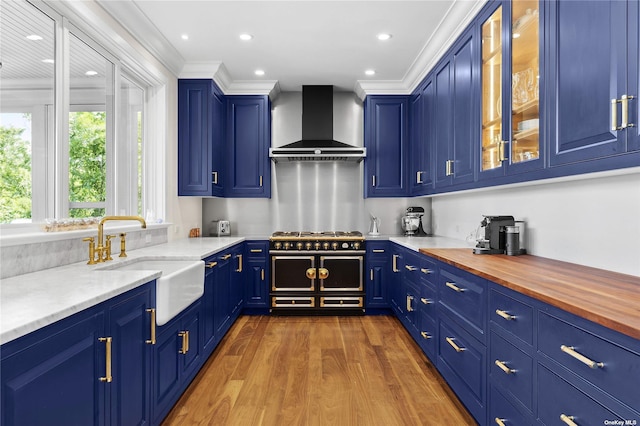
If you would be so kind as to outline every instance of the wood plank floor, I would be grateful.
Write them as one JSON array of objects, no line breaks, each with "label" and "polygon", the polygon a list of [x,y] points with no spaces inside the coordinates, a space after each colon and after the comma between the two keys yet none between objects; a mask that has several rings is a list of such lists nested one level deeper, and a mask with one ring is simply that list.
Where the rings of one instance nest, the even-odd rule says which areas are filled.
[{"label": "wood plank floor", "polygon": [[396,318],[389,316],[310,317],[264,316],[241,316],[165,420],[163,426],[180,425],[319,425],[475,425],[474,421],[462,406]]}]

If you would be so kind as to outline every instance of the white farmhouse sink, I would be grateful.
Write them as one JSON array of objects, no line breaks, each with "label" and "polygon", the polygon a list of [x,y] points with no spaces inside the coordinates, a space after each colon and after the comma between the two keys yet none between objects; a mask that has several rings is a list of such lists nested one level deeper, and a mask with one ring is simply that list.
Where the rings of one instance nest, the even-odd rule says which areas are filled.
[{"label": "white farmhouse sink", "polygon": [[204,261],[180,260],[161,260],[135,259],[119,265],[109,265],[101,270],[117,270],[121,271],[134,270],[162,271],[162,275],[156,279],[156,324],[162,326],[202,296],[204,292]]}]

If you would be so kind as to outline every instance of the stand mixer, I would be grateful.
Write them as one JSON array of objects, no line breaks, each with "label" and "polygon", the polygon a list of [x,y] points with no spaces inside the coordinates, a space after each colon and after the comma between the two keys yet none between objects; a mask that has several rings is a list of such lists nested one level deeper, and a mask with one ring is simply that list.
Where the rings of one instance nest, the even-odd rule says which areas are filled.
[{"label": "stand mixer", "polygon": [[414,236],[427,236],[427,233],[424,231],[422,223],[422,217],[425,213],[424,208],[420,207],[409,207],[406,209],[406,213],[401,219],[401,225],[402,229],[407,236],[411,235]]}]

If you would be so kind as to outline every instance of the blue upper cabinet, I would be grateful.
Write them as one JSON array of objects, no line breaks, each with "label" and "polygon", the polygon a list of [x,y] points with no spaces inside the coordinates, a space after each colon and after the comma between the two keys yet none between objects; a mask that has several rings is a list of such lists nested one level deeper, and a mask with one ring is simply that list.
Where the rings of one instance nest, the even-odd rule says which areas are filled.
[{"label": "blue upper cabinet", "polygon": [[477,39],[474,35],[473,26],[464,33],[437,67],[434,75],[435,85],[433,125],[435,134],[435,165],[435,187],[439,188],[471,182],[475,180],[475,154],[478,138],[476,129],[479,112],[478,80]]},{"label": "blue upper cabinet", "polygon": [[365,102],[365,120],[364,137],[367,154],[365,161],[365,197],[401,197],[409,194],[407,181],[409,169],[407,165],[408,143],[407,145],[408,130],[409,96],[368,96]]},{"label": "blue upper cabinet", "polygon": [[410,149],[410,162],[411,166],[410,175],[410,194],[414,196],[427,194],[433,183],[431,170],[431,146],[433,139],[432,134],[431,117],[433,113],[433,101],[434,85],[432,79],[427,78],[425,82],[421,85],[411,97],[410,102],[410,137],[409,141]]},{"label": "blue upper cabinet", "polygon": [[268,96],[227,96],[227,168],[225,190],[225,197],[258,197],[271,198],[271,165],[269,159],[268,152],[270,145],[270,104]]},{"label": "blue upper cabinet", "polygon": [[[638,43],[637,29],[638,25],[637,0],[627,1],[554,1],[548,3],[549,35],[549,45],[546,59],[550,101],[550,166],[555,166],[620,155],[637,146],[638,121],[634,123],[636,127],[629,127],[627,123],[633,118],[637,119]],[[624,99],[630,95],[635,97],[631,100]]]}]

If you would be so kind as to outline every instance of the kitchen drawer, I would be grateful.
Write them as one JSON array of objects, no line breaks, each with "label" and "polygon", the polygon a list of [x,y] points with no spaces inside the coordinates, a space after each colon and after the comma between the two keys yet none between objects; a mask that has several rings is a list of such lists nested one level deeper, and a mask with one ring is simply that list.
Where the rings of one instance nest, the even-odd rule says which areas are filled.
[{"label": "kitchen drawer", "polygon": [[491,289],[489,293],[489,320],[493,323],[532,346],[533,344],[534,308],[529,305],[495,289]]},{"label": "kitchen drawer", "polygon": [[428,357],[435,363],[437,340],[437,328],[435,319],[421,311],[418,341],[419,345]]},{"label": "kitchen drawer", "polygon": [[490,343],[489,370],[491,379],[494,384],[499,384],[504,391],[518,400],[527,408],[531,411],[533,404],[533,361],[531,357],[492,331],[490,334]]},{"label": "kitchen drawer", "polygon": [[[613,342],[595,334],[579,326],[556,317],[546,312],[539,312],[538,345],[540,351],[573,372],[636,410],[640,409],[640,401],[638,384],[640,383],[640,355]],[[585,363],[592,361],[591,367]],[[592,325],[583,320],[586,326]]]},{"label": "kitchen drawer", "polygon": [[246,252],[248,258],[265,258],[268,254],[268,241],[246,241]]},{"label": "kitchen drawer", "polygon": [[420,264],[420,276],[423,282],[427,282],[431,284],[435,287],[437,284],[437,274],[438,270],[437,267],[437,263],[432,259],[424,255],[421,255]]},{"label": "kitchen drawer", "polygon": [[378,256],[385,257],[390,255],[389,245],[389,241],[366,241],[365,243],[367,255]]},{"label": "kitchen drawer", "polygon": [[[538,418],[546,425],[555,425],[572,424],[562,420],[566,416],[577,425],[584,426],[600,426],[608,424],[618,424],[625,425],[624,421],[620,416],[576,388],[540,364],[538,370]],[[615,419],[622,423],[614,423]]]},{"label": "kitchen drawer", "polygon": [[486,412],[486,348],[456,323],[442,314],[439,318],[438,343],[438,355],[437,366],[445,379],[470,412],[479,422],[484,423]]},{"label": "kitchen drawer", "polygon": [[444,308],[456,319],[460,319],[467,330],[475,334],[483,342],[485,338],[484,334],[486,313],[486,291],[487,283],[484,279],[454,268],[442,266],[440,272],[438,289],[439,303]]},{"label": "kitchen drawer", "polygon": [[420,284],[420,299],[418,302],[420,312],[430,317],[434,323],[437,317],[436,313],[436,301],[437,293],[435,288],[429,284],[422,281]]},{"label": "kitchen drawer", "polygon": [[533,423],[529,418],[520,412],[509,399],[505,397],[502,393],[493,386],[491,386],[490,391],[489,414],[488,418],[489,420],[488,424],[495,426],[521,426],[519,425],[529,426]]}]

